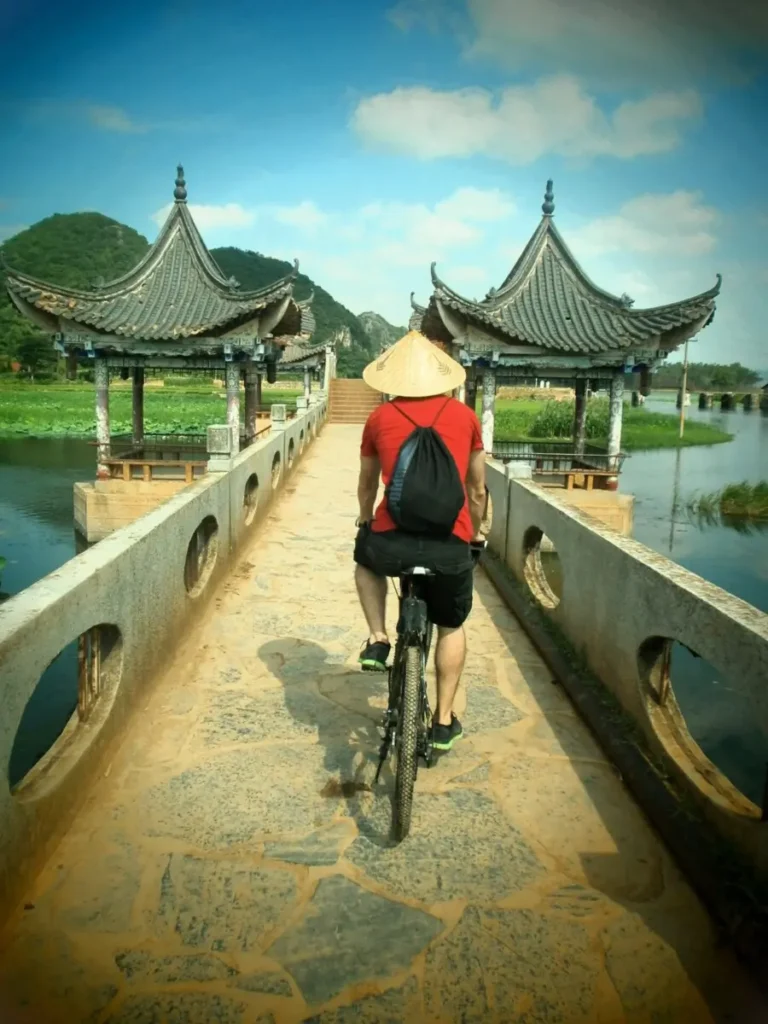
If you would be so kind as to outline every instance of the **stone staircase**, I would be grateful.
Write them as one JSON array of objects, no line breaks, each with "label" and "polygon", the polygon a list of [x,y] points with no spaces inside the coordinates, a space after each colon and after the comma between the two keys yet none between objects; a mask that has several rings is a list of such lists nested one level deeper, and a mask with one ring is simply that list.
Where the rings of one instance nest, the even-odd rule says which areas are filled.
[{"label": "stone staircase", "polygon": [[333,423],[364,424],[369,415],[381,402],[383,395],[371,388],[362,379],[344,379],[336,378],[330,381],[329,408],[328,422]]}]

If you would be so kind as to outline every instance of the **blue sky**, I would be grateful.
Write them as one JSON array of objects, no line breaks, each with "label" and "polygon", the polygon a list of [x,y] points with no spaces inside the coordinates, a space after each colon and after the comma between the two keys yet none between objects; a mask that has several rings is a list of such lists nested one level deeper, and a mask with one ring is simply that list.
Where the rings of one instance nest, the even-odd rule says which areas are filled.
[{"label": "blue sky", "polygon": [[519,0],[387,0],[269,3],[75,3],[0,0],[0,239],[51,213],[98,209],[153,238],[171,196],[176,162],[184,162],[191,208],[209,246],[231,244],[286,258],[299,257],[306,272],[357,313],[372,308],[398,324],[407,322],[410,290],[426,301],[432,259],[446,282],[472,298],[499,284],[538,222],[545,180],[555,179],[556,223],[589,274],[609,291],[630,293],[638,307],[679,299],[708,288],[719,271],[725,278],[715,322],[701,334],[691,358],[742,362],[768,370],[768,194],[766,190],[768,82],[768,7],[749,0],[676,0],[674,15],[663,0]]}]

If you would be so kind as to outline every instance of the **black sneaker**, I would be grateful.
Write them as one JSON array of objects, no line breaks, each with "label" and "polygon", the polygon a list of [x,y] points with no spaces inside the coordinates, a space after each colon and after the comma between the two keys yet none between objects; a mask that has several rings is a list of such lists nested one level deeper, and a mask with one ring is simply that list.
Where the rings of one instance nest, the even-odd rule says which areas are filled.
[{"label": "black sneaker", "polygon": [[450,725],[441,725],[434,721],[432,729],[432,744],[434,749],[440,751],[447,751],[451,749],[456,741],[463,736],[463,729],[459,721],[456,716],[452,714]]},{"label": "black sneaker", "polygon": [[390,643],[386,641],[377,641],[371,642],[369,641],[365,643],[358,660],[361,666],[364,671],[376,671],[383,672],[387,671],[387,665],[386,663],[390,653],[391,647]]}]

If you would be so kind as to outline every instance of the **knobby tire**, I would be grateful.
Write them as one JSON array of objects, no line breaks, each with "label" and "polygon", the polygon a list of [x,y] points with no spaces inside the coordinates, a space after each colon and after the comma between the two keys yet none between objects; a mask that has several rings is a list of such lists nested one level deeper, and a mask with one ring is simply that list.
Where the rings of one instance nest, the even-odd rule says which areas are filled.
[{"label": "knobby tire", "polygon": [[408,646],[404,652],[404,677],[399,721],[400,739],[397,757],[397,768],[395,784],[395,797],[393,821],[394,839],[399,842],[406,838],[410,828],[414,786],[417,767],[417,748],[420,712],[420,692],[422,661],[422,650],[416,646]]}]

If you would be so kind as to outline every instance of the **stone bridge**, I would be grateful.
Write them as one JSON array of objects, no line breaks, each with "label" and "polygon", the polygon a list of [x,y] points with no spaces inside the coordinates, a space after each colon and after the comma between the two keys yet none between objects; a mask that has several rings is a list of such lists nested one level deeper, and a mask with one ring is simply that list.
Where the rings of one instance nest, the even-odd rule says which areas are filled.
[{"label": "stone bridge", "polygon": [[[706,657],[728,658],[746,681],[757,717],[764,714],[768,658],[766,617],[491,464],[492,554],[478,574],[461,703],[466,739],[418,779],[412,834],[400,847],[389,842],[391,775],[372,787],[385,680],[357,671],[356,658],[364,633],[351,574],[359,426],[323,425],[320,405],[290,427],[240,454],[227,471],[209,475],[133,525],[117,532],[7,604],[0,619],[1,749],[5,764],[27,700],[47,662],[74,637],[85,633],[99,652],[77,715],[49,752],[15,790],[0,784],[0,877],[7,918],[0,942],[0,1021],[42,1024],[231,1024],[435,1022],[747,1022],[768,1020],[748,970],[765,953],[764,932],[736,927],[750,915],[723,895],[733,863],[746,866],[759,886],[768,848],[759,811],[702,758],[675,710],[674,698],[652,700],[663,636],[693,643]],[[544,531],[561,553],[565,582],[558,598],[542,573],[538,547]]]}]

